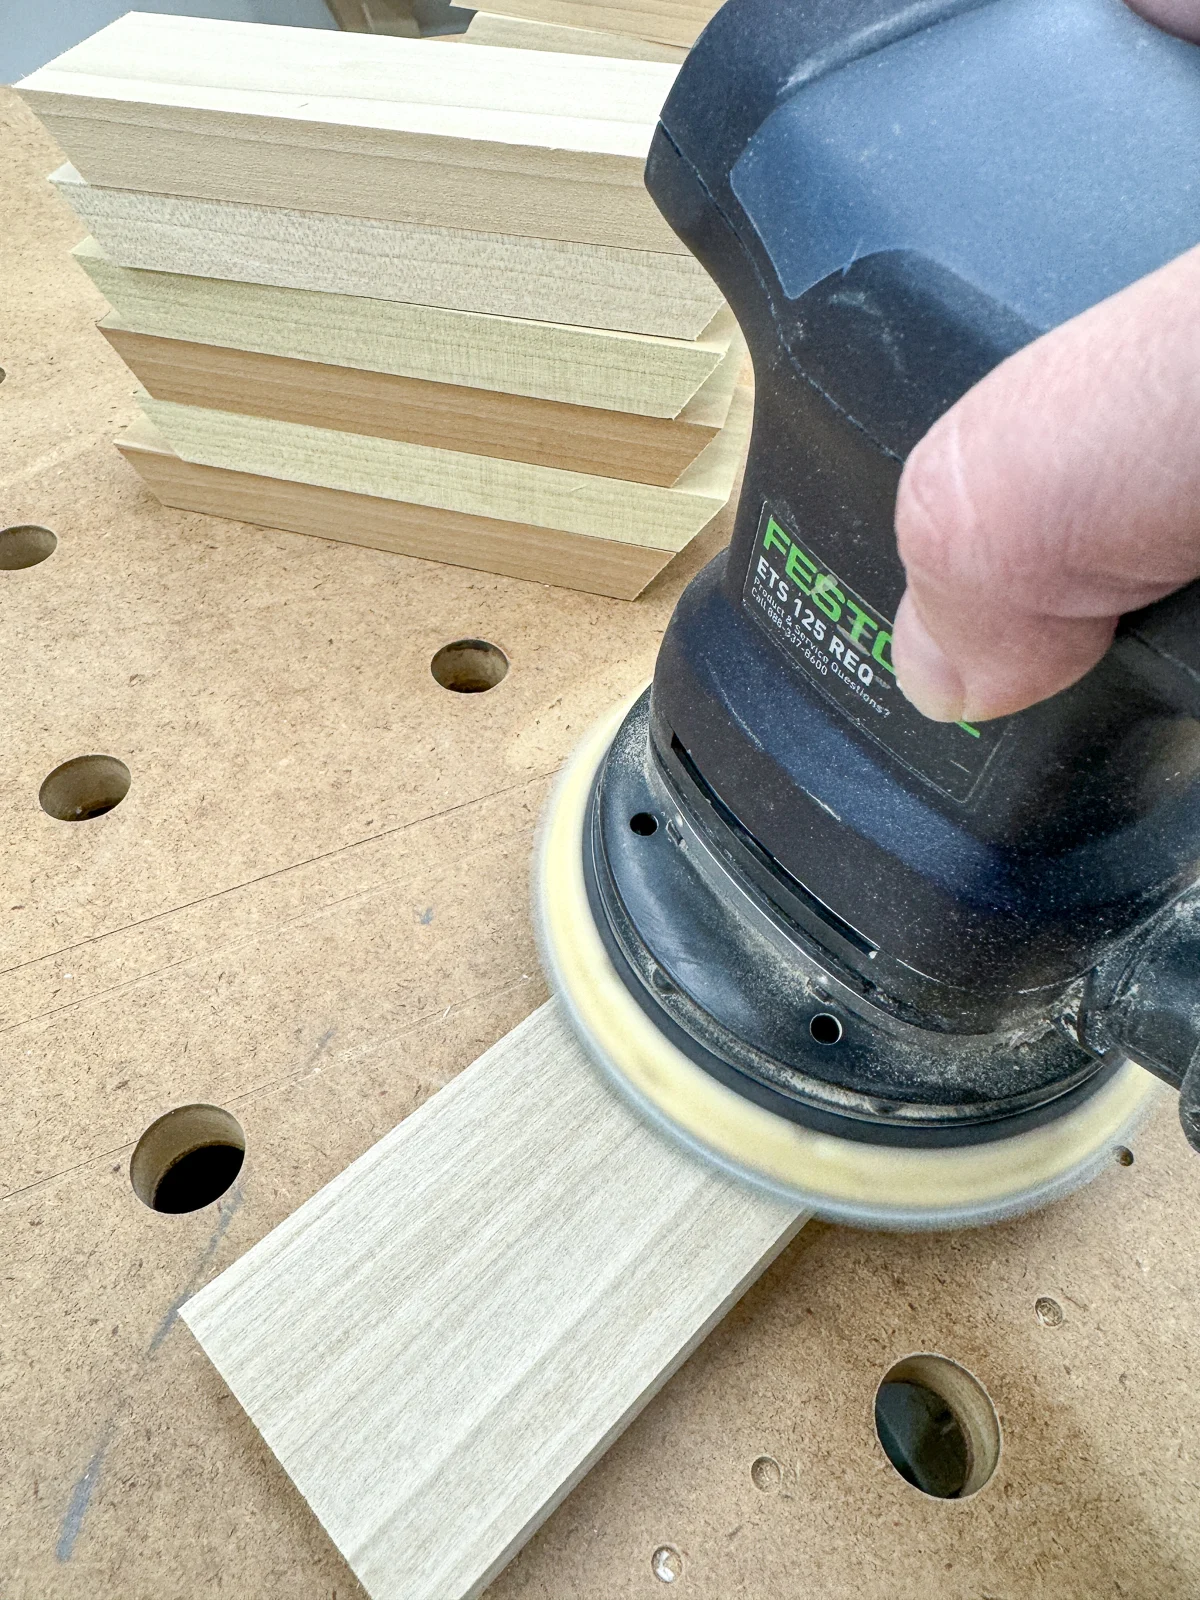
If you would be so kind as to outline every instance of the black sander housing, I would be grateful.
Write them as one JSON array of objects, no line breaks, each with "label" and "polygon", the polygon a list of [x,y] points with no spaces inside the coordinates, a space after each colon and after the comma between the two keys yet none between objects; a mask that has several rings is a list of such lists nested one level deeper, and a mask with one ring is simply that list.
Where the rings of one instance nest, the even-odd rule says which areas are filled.
[{"label": "black sander housing", "polygon": [[[1059,1120],[1083,1123],[1133,1061],[1182,1090],[1183,1126],[1200,1145],[1200,585],[1124,619],[1108,656],[1078,684],[1026,712],[973,726],[930,723],[899,693],[890,654],[891,622],[905,585],[892,521],[905,456],[955,400],[1013,351],[1200,242],[1200,48],[1162,34],[1113,0],[729,0],[689,54],[661,116],[645,174],[651,197],[724,292],[749,342],[756,387],[754,430],[732,542],[684,591],[662,643],[651,690],[633,706],[595,764],[578,830],[588,914],[625,996],[693,1076],[679,1106],[705,1097],[710,1081],[791,1130],[809,1154],[857,1144],[903,1152],[967,1151],[1017,1172],[1025,1141]],[[1049,1196],[1057,1182],[1017,1178],[990,1203],[908,1206],[906,1192],[824,1198],[803,1153],[761,1171],[749,1133],[727,1142],[694,1124],[684,1134],[733,1166],[800,1192],[829,1213],[873,1220],[977,1220]],[[634,1091],[670,1122],[681,1120],[652,1063]],[[623,1078],[623,1045],[583,1022],[600,1056]],[[582,977],[557,969],[554,931],[546,931],[550,967],[586,1010]],[[1088,1161],[1063,1158],[1061,1181],[1087,1176]]]}]

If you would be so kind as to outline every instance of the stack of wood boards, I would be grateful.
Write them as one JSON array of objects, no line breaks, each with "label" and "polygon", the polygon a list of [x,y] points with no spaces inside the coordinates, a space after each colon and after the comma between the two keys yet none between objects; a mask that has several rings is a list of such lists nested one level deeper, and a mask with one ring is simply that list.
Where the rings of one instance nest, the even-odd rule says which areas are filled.
[{"label": "stack of wood boards", "polygon": [[17,86],[70,157],[53,182],[92,231],[75,255],[114,309],[100,327],[144,386],[143,415],[118,445],[166,504],[628,598],[637,594],[727,503],[744,450],[752,402],[740,383],[746,348],[719,291],[664,222],[645,190],[641,173],[658,114],[677,72],[672,64],[130,13]]},{"label": "stack of wood boards", "polygon": [[351,31],[419,38],[422,32],[420,19],[415,15],[412,0],[325,0],[339,27]]},{"label": "stack of wood boards", "polygon": [[688,52],[685,47],[659,43],[637,35],[521,18],[452,4],[450,0],[326,0],[340,27],[346,30],[411,37],[435,37],[449,41],[589,55],[681,62]]},{"label": "stack of wood boards", "polygon": [[686,46],[655,42],[654,34],[662,29],[654,7],[628,14],[652,35],[610,31],[603,9],[587,16],[586,25],[561,20],[564,14],[579,16],[579,0],[541,0],[539,20],[454,5],[450,0],[326,0],[339,26],[345,30],[410,37],[437,37],[489,45],[680,62],[686,54]]},{"label": "stack of wood boards", "polygon": [[605,56],[681,63],[688,53],[685,47],[656,42],[636,35],[532,20],[478,10],[471,12],[462,7],[447,5],[445,14],[456,30],[442,37],[457,42],[539,50],[550,50],[572,54]]}]

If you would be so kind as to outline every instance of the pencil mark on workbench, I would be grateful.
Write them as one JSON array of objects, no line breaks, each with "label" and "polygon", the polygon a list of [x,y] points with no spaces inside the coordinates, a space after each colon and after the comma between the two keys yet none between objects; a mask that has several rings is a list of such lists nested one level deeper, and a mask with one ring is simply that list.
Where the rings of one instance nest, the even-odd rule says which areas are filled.
[{"label": "pencil mark on workbench", "polygon": [[[534,775],[514,784],[420,816],[303,860],[289,863],[239,883],[230,885],[148,916],[67,945],[28,958],[0,971],[0,975],[7,976],[43,962],[101,942],[105,939],[162,921],[180,913],[317,864],[424,825],[435,822],[495,799],[547,782],[557,776],[560,766],[547,772]],[[173,962],[156,971],[165,971],[183,962]],[[4,1032],[23,1024],[13,1023],[0,1030]],[[60,1007],[41,1015],[50,1015],[67,1007]],[[100,997],[90,994],[85,1000]],[[127,985],[114,985],[117,990]]]},{"label": "pencil mark on workbench", "polygon": [[56,1559],[61,1563],[70,1560],[76,1540],[81,1529],[114,1429],[111,1421],[106,1427],[86,1468],[74,1485],[60,1527],[59,1535],[55,1548]]},{"label": "pencil mark on workbench", "polygon": [[243,1200],[243,1196],[239,1186],[235,1185],[217,1204],[219,1215],[218,1222],[185,1287],[172,1302],[150,1341],[146,1354],[150,1357],[160,1348],[178,1319],[181,1309],[199,1286],[197,1281],[216,1252]]},{"label": "pencil mark on workbench", "polygon": [[[386,878],[348,894],[324,902],[315,909],[307,909],[301,914],[257,929],[242,939],[189,954],[102,989],[82,994],[78,998],[0,1026],[0,1035],[97,1002],[137,985],[150,982],[171,971],[237,953],[261,941],[266,933],[278,934],[316,920],[358,899],[366,899],[393,886],[397,879]],[[460,854],[459,861],[467,860],[474,854],[493,847],[500,841],[493,835],[482,845]],[[516,832],[532,833],[534,827],[531,823]],[[37,960],[52,960],[62,951]],[[130,929],[111,930],[114,935]],[[179,911],[191,909],[184,905]]]},{"label": "pencil mark on workbench", "polygon": [[[420,1014],[404,1029],[383,1039],[371,1040],[347,1049],[340,1059],[344,1061],[354,1060],[386,1048],[409,1035],[432,1020],[443,1021],[454,1012],[459,1012],[476,1003],[493,999],[533,981],[529,973],[523,973],[519,977],[452,1002],[439,1013],[432,1010]],[[238,1094],[229,1097],[227,1103],[231,1105],[240,1104],[256,1095],[264,1093],[296,1080],[313,1069],[311,1062],[302,1067],[250,1087]]]},{"label": "pencil mark on workbench", "polygon": [[64,1177],[98,1162],[118,1156],[131,1149],[135,1141],[127,1141],[121,1145],[95,1155],[90,1155],[53,1174],[35,1180],[16,1189],[9,1189],[0,1195],[0,1205],[10,1201],[45,1183]]},{"label": "pencil mark on workbench", "polygon": [[[62,1520],[55,1548],[56,1559],[62,1564],[70,1560],[102,1471],[103,1463],[117,1430],[117,1420],[111,1417],[104,1425],[88,1464],[73,1486]],[[151,1360],[164,1342],[177,1321],[182,1308],[200,1286],[198,1281],[215,1254],[244,1198],[236,1185],[218,1204],[218,1221],[195,1265],[184,1288],[174,1299],[155,1330],[141,1359],[142,1367]]]},{"label": "pencil mark on workbench", "polygon": [[[0,1194],[0,1206],[41,1186],[83,1169],[96,1162],[118,1156],[132,1149],[136,1141],[131,1140],[95,1156],[89,1156],[62,1169]],[[530,973],[522,973],[520,977],[454,1001],[440,1015],[440,1020],[473,1004],[495,998],[532,981]],[[431,1021],[437,1014],[432,1010],[419,1014],[402,1032],[349,1049],[343,1059],[352,1059],[386,1047]],[[229,1100],[229,1104],[236,1104],[297,1079],[313,1069],[311,1062],[304,1066],[252,1086]]]}]

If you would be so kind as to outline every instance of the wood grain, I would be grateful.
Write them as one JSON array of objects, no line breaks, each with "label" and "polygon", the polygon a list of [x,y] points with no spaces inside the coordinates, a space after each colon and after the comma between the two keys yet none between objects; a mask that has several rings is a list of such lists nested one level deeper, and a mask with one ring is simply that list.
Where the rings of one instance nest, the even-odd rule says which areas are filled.
[{"label": "wood grain", "polygon": [[85,222],[110,261],[125,267],[421,304],[691,340],[700,335],[724,303],[714,282],[691,255],[629,250],[512,235],[480,234],[464,230],[90,186],[67,164],[50,177],[62,197]]},{"label": "wood grain", "polygon": [[669,487],[713,439],[727,418],[736,372],[733,360],[723,363],[676,420],[643,417],[634,414],[563,405],[481,389],[433,383],[386,374],[135,333],[110,314],[98,327],[154,399],[396,440]]},{"label": "wood grain", "polygon": [[455,42],[532,50],[549,50],[569,53],[681,63],[687,53],[686,48],[654,42],[634,35],[518,18],[510,15],[477,11],[463,33],[451,36]]},{"label": "wood grain", "polygon": [[174,454],[145,418],[137,420],[117,439],[117,448],[163,505],[314,537],[626,600],[634,599],[671,561],[670,552],[468,515],[461,513],[185,462]]},{"label": "wood grain", "polygon": [[651,137],[677,70],[672,64],[528,51],[517,73],[506,49],[419,40],[130,13],[24,80],[19,90],[88,182],[115,187],[441,226],[450,205],[459,228],[679,253],[687,251],[647,194],[641,177]]},{"label": "wood grain", "polygon": [[178,455],[193,462],[503,520],[672,551],[681,550],[728,502],[748,441],[752,402],[746,389],[736,393],[727,425],[670,489],[645,484],[290,423],[142,398],[143,410]]},{"label": "wood grain", "polygon": [[737,325],[728,309],[721,311],[700,340],[682,341],[393,302],[116,267],[89,238],[73,254],[127,326],[144,333],[486,389],[567,403],[662,417],[676,417],[732,349]]},{"label": "wood grain", "polygon": [[481,1591],[805,1222],[793,1205],[740,1184],[682,1151],[642,1122],[597,1075],[553,1004],[538,1010],[186,1304],[182,1316],[374,1600],[465,1600]]},{"label": "wood grain", "polygon": [[546,0],[504,0],[506,12],[514,16],[553,24],[629,34],[685,48],[690,47],[719,7],[719,0]]}]

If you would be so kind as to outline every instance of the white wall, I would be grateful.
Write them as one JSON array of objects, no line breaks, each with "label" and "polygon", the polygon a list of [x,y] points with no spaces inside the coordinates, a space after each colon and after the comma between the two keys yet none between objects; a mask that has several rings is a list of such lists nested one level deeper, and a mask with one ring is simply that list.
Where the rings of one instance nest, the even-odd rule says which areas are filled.
[{"label": "white wall", "polygon": [[323,0],[0,0],[0,83],[11,83],[21,78],[130,10],[324,28],[336,26]]}]

